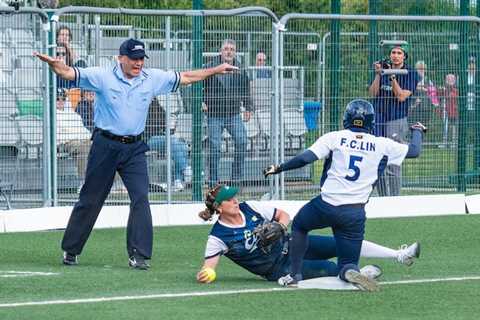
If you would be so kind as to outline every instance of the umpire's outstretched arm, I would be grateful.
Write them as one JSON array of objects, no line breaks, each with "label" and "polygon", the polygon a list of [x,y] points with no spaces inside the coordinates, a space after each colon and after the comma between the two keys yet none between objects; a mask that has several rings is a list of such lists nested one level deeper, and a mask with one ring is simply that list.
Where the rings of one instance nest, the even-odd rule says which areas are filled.
[{"label": "umpire's outstretched arm", "polygon": [[52,71],[62,78],[66,80],[70,80],[71,81],[75,80],[75,72],[73,68],[68,66],[64,63],[63,59],[59,57],[58,58],[54,58],[47,55],[36,52],[33,52],[34,56],[36,56],[42,61],[48,63],[48,64]]}]

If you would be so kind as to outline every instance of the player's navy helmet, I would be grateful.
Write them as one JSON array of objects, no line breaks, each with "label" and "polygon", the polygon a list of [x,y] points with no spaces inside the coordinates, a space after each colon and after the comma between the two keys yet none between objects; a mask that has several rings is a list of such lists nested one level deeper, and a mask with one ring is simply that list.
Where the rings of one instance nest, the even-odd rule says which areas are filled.
[{"label": "player's navy helmet", "polygon": [[375,116],[374,109],[371,103],[365,100],[361,99],[356,99],[351,101],[347,104],[343,119],[343,124],[345,129],[354,128],[362,129],[368,132],[372,132],[374,127],[375,121]]}]

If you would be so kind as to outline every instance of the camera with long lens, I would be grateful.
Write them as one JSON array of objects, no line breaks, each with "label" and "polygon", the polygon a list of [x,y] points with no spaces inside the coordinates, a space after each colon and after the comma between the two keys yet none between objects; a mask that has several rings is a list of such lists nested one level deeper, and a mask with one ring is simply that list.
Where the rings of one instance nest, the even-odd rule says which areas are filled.
[{"label": "camera with long lens", "polygon": [[390,59],[386,58],[376,62],[378,64],[380,64],[382,69],[391,69],[392,65],[392,63]]}]

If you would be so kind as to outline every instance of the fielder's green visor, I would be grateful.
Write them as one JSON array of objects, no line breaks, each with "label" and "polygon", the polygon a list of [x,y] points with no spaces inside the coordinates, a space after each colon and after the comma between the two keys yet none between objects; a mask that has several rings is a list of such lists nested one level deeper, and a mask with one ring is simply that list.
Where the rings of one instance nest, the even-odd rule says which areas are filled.
[{"label": "fielder's green visor", "polygon": [[238,192],[238,188],[226,186],[222,186],[220,190],[217,194],[215,198],[215,202],[218,206],[219,205],[224,201],[229,200],[234,197]]}]

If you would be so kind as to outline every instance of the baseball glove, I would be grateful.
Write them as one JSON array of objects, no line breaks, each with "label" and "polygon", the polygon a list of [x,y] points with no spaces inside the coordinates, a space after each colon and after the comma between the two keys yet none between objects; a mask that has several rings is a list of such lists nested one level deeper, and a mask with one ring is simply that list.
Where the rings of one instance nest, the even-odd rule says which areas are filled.
[{"label": "baseball glove", "polygon": [[264,177],[266,178],[270,175],[276,174],[281,172],[280,169],[281,168],[277,165],[271,165],[269,166],[263,170]]},{"label": "baseball glove", "polygon": [[279,222],[274,221],[272,222],[266,222],[256,227],[253,232],[254,236],[256,236],[258,240],[257,245],[264,253],[269,253],[273,244],[280,239],[286,235],[287,235],[287,227]]}]

